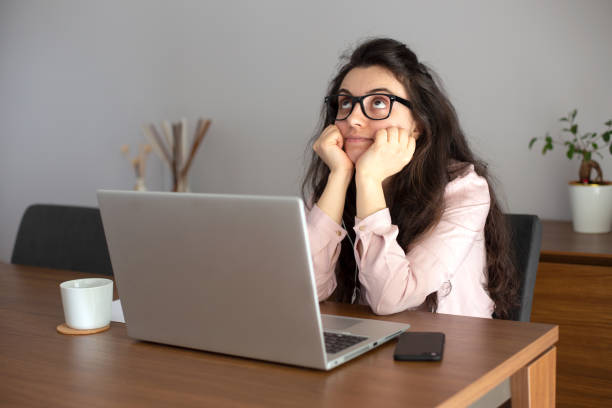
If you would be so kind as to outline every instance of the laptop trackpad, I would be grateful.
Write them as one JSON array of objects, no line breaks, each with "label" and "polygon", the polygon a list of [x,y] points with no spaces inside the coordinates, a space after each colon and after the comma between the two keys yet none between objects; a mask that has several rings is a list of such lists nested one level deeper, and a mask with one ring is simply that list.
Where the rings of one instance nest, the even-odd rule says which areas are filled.
[{"label": "laptop trackpad", "polygon": [[364,322],[360,319],[331,315],[321,314],[322,324],[324,329],[331,330],[345,330],[355,325]]}]

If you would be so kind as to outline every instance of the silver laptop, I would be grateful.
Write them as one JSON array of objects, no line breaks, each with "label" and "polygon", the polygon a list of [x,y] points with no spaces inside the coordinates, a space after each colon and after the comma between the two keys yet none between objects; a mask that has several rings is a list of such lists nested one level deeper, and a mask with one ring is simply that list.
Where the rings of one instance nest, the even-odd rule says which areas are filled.
[{"label": "silver laptop", "polygon": [[318,369],[329,370],[397,336],[410,326],[405,324],[320,314],[307,233],[303,201],[297,197],[283,197],[99,190],[98,199],[117,287],[130,337],[155,342]]}]

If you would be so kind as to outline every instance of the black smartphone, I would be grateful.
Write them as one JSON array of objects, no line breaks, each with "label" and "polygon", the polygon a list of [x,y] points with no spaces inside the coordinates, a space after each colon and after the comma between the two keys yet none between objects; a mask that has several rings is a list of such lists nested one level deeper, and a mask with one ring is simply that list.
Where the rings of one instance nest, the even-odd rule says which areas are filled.
[{"label": "black smartphone", "polygon": [[438,361],[442,360],[445,338],[444,333],[438,332],[405,332],[400,335],[394,354],[394,359],[398,361]]}]

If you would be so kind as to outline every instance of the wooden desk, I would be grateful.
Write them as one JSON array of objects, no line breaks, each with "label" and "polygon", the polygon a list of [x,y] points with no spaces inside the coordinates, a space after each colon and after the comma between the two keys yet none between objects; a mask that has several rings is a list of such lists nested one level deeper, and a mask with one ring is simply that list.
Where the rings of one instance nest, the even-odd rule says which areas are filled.
[{"label": "wooden desk", "polygon": [[[505,379],[512,376],[513,406],[521,406],[531,396],[534,406],[554,406],[555,366],[558,327],[553,325],[516,322],[411,312],[397,314],[383,319],[410,323],[414,331],[442,331],[447,334],[443,362],[394,362],[392,356],[396,341],[387,344],[329,372],[325,372],[137,341],[127,338],[125,324],[112,323],[110,331],[88,336],[67,336],[56,333],[55,326],[64,321],[58,285],[61,281],[90,276],[74,272],[0,264],[0,406],[122,406],[139,407],[164,406],[264,407],[281,406],[340,407],[383,406],[387,407],[426,406],[457,407],[469,405]],[[376,318],[367,307],[328,303],[322,303],[321,310],[327,313]]]},{"label": "wooden desk", "polygon": [[612,398],[612,234],[585,234],[575,233],[570,222],[543,221],[543,237],[539,268],[534,293],[531,321],[559,324],[560,338],[558,346],[558,372],[557,403],[559,407],[589,407],[608,406]]}]

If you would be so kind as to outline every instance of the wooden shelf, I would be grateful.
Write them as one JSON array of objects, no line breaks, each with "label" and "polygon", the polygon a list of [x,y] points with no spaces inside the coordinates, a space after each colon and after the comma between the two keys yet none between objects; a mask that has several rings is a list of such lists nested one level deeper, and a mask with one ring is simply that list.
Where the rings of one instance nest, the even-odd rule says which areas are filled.
[{"label": "wooden shelf", "polygon": [[571,222],[565,221],[556,221],[542,220],[543,232],[540,262],[569,263],[608,266],[612,266],[612,232],[604,234],[586,234],[574,232]]}]

